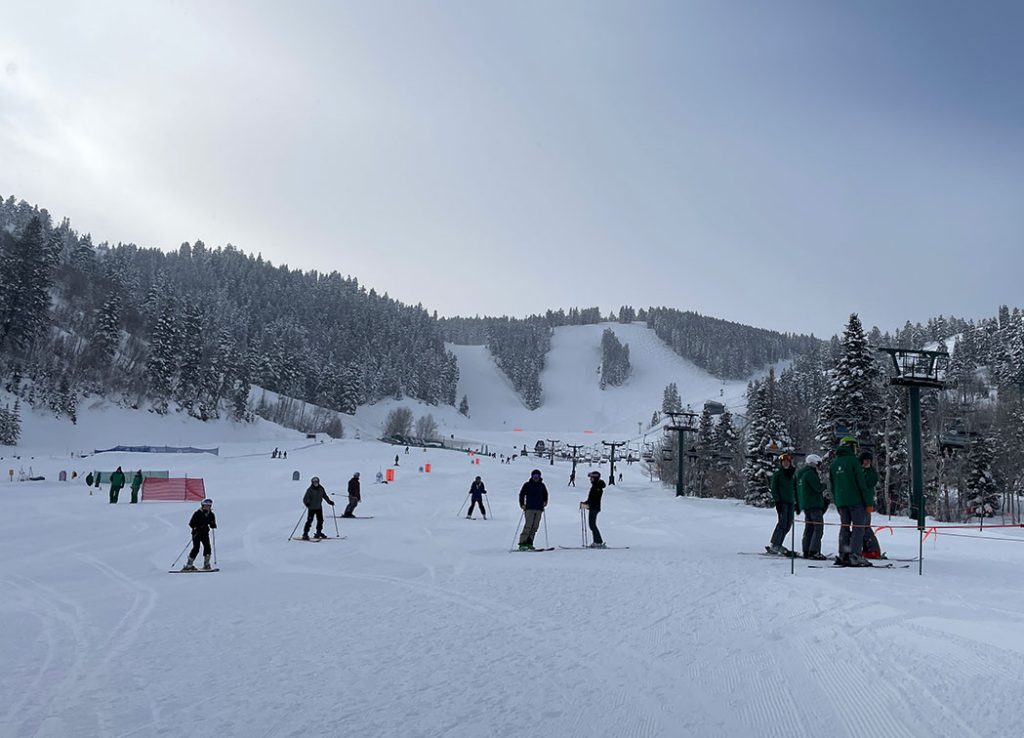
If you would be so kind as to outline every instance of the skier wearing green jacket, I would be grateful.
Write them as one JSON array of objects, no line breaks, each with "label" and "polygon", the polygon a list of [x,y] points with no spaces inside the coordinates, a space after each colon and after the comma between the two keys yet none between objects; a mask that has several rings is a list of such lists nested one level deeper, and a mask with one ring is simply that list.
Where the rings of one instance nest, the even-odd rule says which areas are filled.
[{"label": "skier wearing green jacket", "polygon": [[791,552],[782,545],[785,537],[792,527],[794,520],[794,510],[796,502],[795,491],[795,470],[792,464],[792,456],[788,453],[783,453],[780,457],[780,468],[775,471],[770,482],[770,490],[778,516],[778,521],[772,535],[770,545],[765,547],[769,554],[791,555]]},{"label": "skier wearing green jacket", "polygon": [[826,558],[821,552],[821,542],[823,534],[824,513],[826,506],[824,487],[817,472],[822,459],[816,454],[809,454],[806,459],[806,464],[797,472],[796,479],[798,510],[803,510],[805,525],[802,540],[802,554],[805,559],[822,560]]},{"label": "skier wearing green jacket", "polygon": [[111,474],[110,479],[109,500],[112,505],[117,503],[120,490],[125,486],[125,476],[120,466],[118,466],[116,470]]},{"label": "skier wearing green jacket", "polygon": [[873,491],[868,487],[861,464],[856,455],[857,443],[855,438],[848,436],[842,439],[830,467],[830,485],[835,503],[840,514],[841,523],[839,541],[839,556],[836,563],[851,566],[872,566],[862,555],[865,528],[870,524],[869,514],[874,508],[874,500]]},{"label": "skier wearing green jacket", "polygon": [[138,470],[134,476],[131,483],[131,503],[135,505],[138,501],[138,494],[143,482],[142,470]]}]

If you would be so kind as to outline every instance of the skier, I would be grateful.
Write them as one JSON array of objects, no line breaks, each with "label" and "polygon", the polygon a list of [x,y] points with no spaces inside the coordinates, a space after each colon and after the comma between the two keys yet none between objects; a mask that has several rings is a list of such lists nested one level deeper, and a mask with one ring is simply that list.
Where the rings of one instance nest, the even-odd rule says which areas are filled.
[{"label": "skier", "polygon": [[342,517],[353,518],[355,509],[361,500],[360,487],[360,474],[357,470],[348,483],[347,490],[349,502],[344,512]]},{"label": "skier", "polygon": [[573,469],[570,474],[569,481],[567,486],[576,486],[575,483],[575,479],[576,475],[575,473],[575,469]]},{"label": "skier", "polygon": [[519,541],[519,550],[534,550],[533,541],[540,524],[542,516],[548,502],[548,492],[542,478],[540,470],[534,469],[529,480],[523,485],[519,494],[519,503],[524,515],[524,526]]},{"label": "skier", "polygon": [[399,456],[397,453],[395,456],[394,465],[397,466],[399,465]]},{"label": "skier", "polygon": [[[93,485],[94,478],[92,472],[89,472],[86,477],[86,481],[87,487],[91,488]],[[91,495],[91,490],[90,493]]]},{"label": "skier", "polygon": [[287,451],[283,451],[282,453],[282,457],[283,459],[287,459]]},{"label": "skier", "polygon": [[124,487],[125,483],[125,476],[120,466],[118,466],[116,470],[111,474],[110,481],[109,500],[111,504],[116,504],[118,500],[120,489]]},{"label": "skier", "polygon": [[470,488],[471,504],[466,517],[471,519],[476,506],[479,505],[483,517],[486,521],[486,511],[483,504],[482,495],[487,493],[480,476],[476,476]]},{"label": "skier", "polygon": [[217,528],[215,515],[212,510],[213,501],[209,498],[202,500],[200,509],[194,512],[189,523],[191,531],[193,545],[182,571],[197,571],[194,562],[202,543],[204,560],[203,570],[210,570],[211,547],[210,540],[210,530]]},{"label": "skier", "polygon": [[825,556],[821,554],[821,545],[825,507],[824,488],[818,473],[818,468],[822,460],[817,454],[809,454],[806,459],[806,463],[796,475],[797,511],[803,510],[805,525],[802,540],[802,553],[804,559],[825,560]]},{"label": "skier", "polygon": [[872,566],[862,555],[864,531],[869,521],[869,512],[873,511],[874,499],[867,485],[862,467],[855,455],[857,446],[856,438],[848,436],[842,439],[830,467],[830,483],[835,503],[840,514],[841,524],[839,538],[839,555],[835,563],[847,566]]},{"label": "skier", "polygon": [[138,470],[134,476],[131,483],[131,504],[136,504],[138,501],[138,494],[143,482],[142,470]]},{"label": "skier", "polygon": [[602,479],[599,471],[593,471],[588,474],[591,484],[587,500],[581,501],[580,506],[588,512],[588,524],[592,534],[591,548],[606,548],[596,523],[597,517],[601,509],[601,499],[606,485]]},{"label": "skier", "polygon": [[279,455],[278,447],[277,449],[276,446],[272,453],[272,459],[277,459]]},{"label": "skier", "polygon": [[778,521],[771,538],[771,544],[765,547],[768,553],[788,556],[793,554],[782,545],[794,522],[795,490],[794,476],[795,470],[792,465],[792,455],[784,452],[779,458],[780,466],[774,473],[770,482],[770,491],[777,511]]},{"label": "skier", "polygon": [[384,477],[383,473],[379,470],[376,474],[375,483],[379,484],[384,483]]},{"label": "skier", "polygon": [[[864,530],[863,556],[868,559],[876,559],[881,558],[882,554],[878,540],[871,526],[871,516],[874,508],[868,508],[867,513],[867,526]],[[878,472],[873,466],[873,455],[869,451],[864,451],[859,456],[866,483],[871,499],[875,499],[875,491],[879,478]]]},{"label": "skier", "polygon": [[322,502],[325,501],[333,507],[335,503],[331,500],[322,486],[318,477],[314,476],[311,480],[311,485],[304,494],[303,503],[307,509],[307,518],[301,540],[309,540],[309,533],[314,517],[316,518],[316,532],[314,537],[320,539],[328,537],[322,531],[324,519],[322,507]]}]

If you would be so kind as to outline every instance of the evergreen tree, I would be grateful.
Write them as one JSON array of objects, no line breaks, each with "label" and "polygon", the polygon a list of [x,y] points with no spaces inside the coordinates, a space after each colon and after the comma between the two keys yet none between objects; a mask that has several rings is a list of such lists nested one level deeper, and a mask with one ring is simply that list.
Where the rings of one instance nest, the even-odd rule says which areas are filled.
[{"label": "evergreen tree", "polygon": [[26,349],[49,321],[49,295],[55,258],[53,247],[44,233],[42,221],[37,217],[33,217],[19,238],[0,231],[0,285],[4,285],[0,293],[0,351],[9,345],[21,349]]},{"label": "evergreen tree", "polygon": [[467,395],[464,394],[461,400],[458,408],[458,412],[463,416],[470,417],[470,408]]},{"label": "evergreen tree", "polygon": [[881,375],[877,362],[872,354],[858,316],[852,313],[842,338],[840,355],[834,371],[829,376],[829,388],[824,399],[819,418],[817,440],[826,453],[830,453],[835,445],[835,430],[840,427],[845,428],[844,432],[857,438],[863,443],[873,443],[879,431],[877,420],[881,410]]},{"label": "evergreen tree", "polygon": [[971,444],[969,456],[970,471],[967,481],[967,493],[966,506],[970,514],[982,517],[990,517],[999,507],[997,485],[993,475],[992,466],[994,458],[994,445],[991,439],[984,437],[980,437]]},{"label": "evergreen tree", "polygon": [[784,423],[779,416],[776,404],[776,383],[774,372],[771,368],[768,375],[763,381],[752,383],[748,389],[747,461],[744,467],[745,497],[748,504],[764,507],[771,505],[770,479],[775,469],[775,460],[778,454],[791,448],[791,440]]},{"label": "evergreen tree", "polygon": [[681,400],[676,383],[672,382],[667,385],[664,391],[663,395],[662,412],[666,414],[672,412],[678,412],[682,410],[682,405]]}]

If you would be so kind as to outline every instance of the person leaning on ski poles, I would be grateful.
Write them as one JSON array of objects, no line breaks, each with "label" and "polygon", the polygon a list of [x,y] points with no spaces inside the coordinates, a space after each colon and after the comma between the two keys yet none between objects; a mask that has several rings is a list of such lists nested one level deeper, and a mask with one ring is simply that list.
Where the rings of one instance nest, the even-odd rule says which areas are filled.
[{"label": "person leaning on ski poles", "polygon": [[471,504],[466,517],[471,518],[476,506],[479,505],[483,517],[486,521],[486,511],[483,504],[483,495],[487,493],[483,482],[480,476],[477,476],[471,485],[470,491],[471,499]]},{"label": "person leaning on ski poles", "polygon": [[529,480],[522,486],[519,496],[519,501],[524,517],[524,526],[519,541],[519,550],[533,550],[534,537],[539,527],[544,510],[548,502],[548,492],[542,478],[540,470],[534,469]]},{"label": "person leaning on ski poles", "polygon": [[597,517],[601,509],[601,499],[606,485],[602,479],[599,471],[592,471],[588,474],[591,484],[587,500],[581,502],[580,507],[588,511],[588,524],[592,534],[591,548],[604,548],[605,545],[596,523]]},{"label": "person leaning on ski poles", "polygon": [[303,503],[307,509],[307,518],[302,536],[302,540],[309,540],[309,532],[314,516],[317,520],[315,538],[326,538],[322,531],[324,519],[322,507],[322,502],[325,501],[333,507],[335,503],[331,500],[322,486],[318,477],[312,477],[310,486],[303,497]]},{"label": "person leaning on ski poles", "polygon": [[217,528],[215,515],[212,510],[213,499],[207,498],[202,501],[200,509],[194,512],[189,523],[192,533],[193,545],[183,569],[185,571],[195,571],[194,561],[202,544],[204,557],[203,570],[211,569],[210,563],[211,553],[210,530]]},{"label": "person leaning on ski poles", "polygon": [[792,455],[784,452],[779,458],[780,466],[774,473],[770,482],[770,490],[777,512],[777,524],[773,532],[770,543],[766,548],[768,553],[790,555],[791,553],[782,545],[794,522],[794,508],[796,503],[795,492],[795,470],[792,464]]},{"label": "person leaning on ski poles", "polygon": [[869,525],[870,515],[874,506],[874,496],[866,481],[863,468],[856,455],[858,443],[855,438],[848,436],[842,439],[830,467],[830,483],[834,501],[840,514],[841,524],[839,536],[839,547],[840,555],[837,563],[854,566],[872,566],[862,555],[865,528]]}]

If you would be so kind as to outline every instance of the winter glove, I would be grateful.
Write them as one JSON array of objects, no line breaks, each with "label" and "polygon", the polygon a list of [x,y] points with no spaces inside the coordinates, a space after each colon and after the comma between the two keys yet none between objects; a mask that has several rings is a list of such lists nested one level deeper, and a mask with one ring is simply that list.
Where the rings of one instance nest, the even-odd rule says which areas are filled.
[{"label": "winter glove", "polygon": [[336,503],[332,500],[328,500],[328,504],[333,507],[335,504]]},{"label": "winter glove", "polygon": [[795,509],[795,513],[798,515],[802,514],[802,511],[798,505]]},{"label": "winter glove", "polygon": [[874,512],[874,507],[872,506],[867,506],[866,509],[867,513],[869,513],[869,514]]}]

